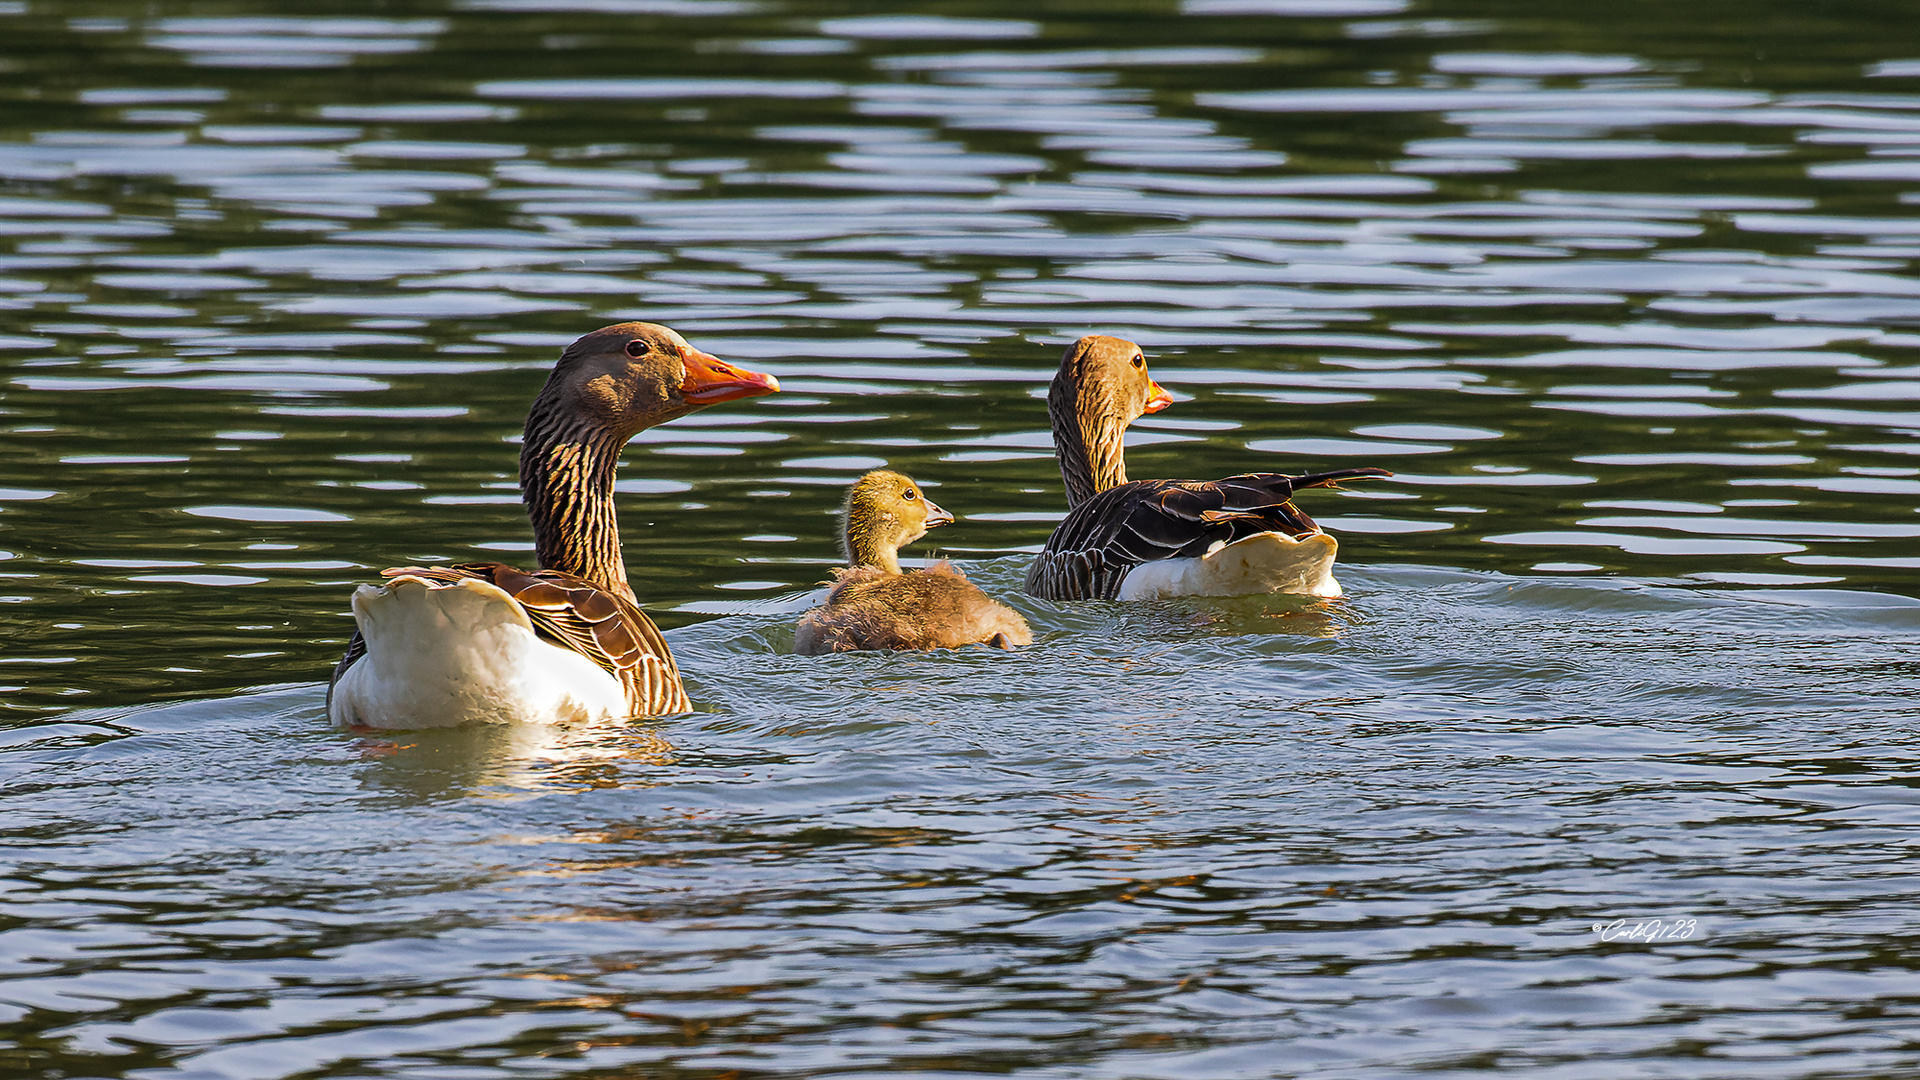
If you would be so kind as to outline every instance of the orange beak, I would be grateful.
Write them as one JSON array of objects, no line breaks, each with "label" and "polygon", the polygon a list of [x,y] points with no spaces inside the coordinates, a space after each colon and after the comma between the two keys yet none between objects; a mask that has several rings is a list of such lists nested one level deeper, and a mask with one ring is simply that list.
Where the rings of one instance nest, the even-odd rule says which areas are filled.
[{"label": "orange beak", "polygon": [[1173,400],[1170,394],[1155,381],[1149,379],[1148,396],[1143,412],[1149,414],[1163,410],[1173,404]]},{"label": "orange beak", "polygon": [[683,399],[693,405],[702,406],[778,392],[780,387],[777,379],[772,375],[755,372],[729,364],[701,351],[689,347],[681,353],[686,376],[679,388]]}]

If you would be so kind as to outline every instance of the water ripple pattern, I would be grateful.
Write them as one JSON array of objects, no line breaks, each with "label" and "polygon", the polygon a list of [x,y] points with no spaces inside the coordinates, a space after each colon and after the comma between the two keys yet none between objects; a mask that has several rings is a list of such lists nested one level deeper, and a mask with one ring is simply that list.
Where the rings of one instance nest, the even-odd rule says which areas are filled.
[{"label": "water ripple pattern", "polygon": [[[30,1076],[960,1075],[1095,1076],[1892,1076],[1917,1073],[1911,708],[1920,659],[1920,62],[1906,6],[1691,3],[1604,17],[1564,0],[1175,0],[1143,5],[880,7],[833,0],[442,0],[318,9],[0,0],[0,791],[10,824],[0,923],[0,1072]],[[324,729],[317,685],[347,639],[351,588],[387,565],[534,557],[513,473],[524,410],[562,344],[625,318],[667,322],[708,352],[778,374],[786,391],[656,428],[629,449],[618,495],[634,588],[673,640],[701,713],[633,730],[359,739]],[[1301,501],[1340,540],[1348,599],[1127,607],[1038,605],[1017,595],[1022,567],[1065,508],[1042,396],[1063,344],[1095,330],[1139,340],[1176,403],[1128,433],[1136,478],[1381,465],[1396,479]],[[852,479],[883,464],[911,474],[960,519],[908,553],[952,557],[1027,614],[1040,641],[1021,655],[793,659],[790,628],[838,557],[834,511]],[[1650,943],[1591,927],[1655,918],[1690,934]]]}]

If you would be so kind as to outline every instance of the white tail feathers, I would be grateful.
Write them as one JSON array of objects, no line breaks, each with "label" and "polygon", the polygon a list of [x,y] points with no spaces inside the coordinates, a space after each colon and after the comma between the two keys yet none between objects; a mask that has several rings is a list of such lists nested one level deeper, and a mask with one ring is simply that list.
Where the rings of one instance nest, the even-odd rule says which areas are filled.
[{"label": "white tail feathers", "polygon": [[403,575],[382,586],[362,585],[351,602],[367,651],[341,675],[332,692],[328,715],[335,723],[387,728],[443,727],[471,723],[556,723],[621,716],[628,711],[619,681],[584,656],[536,637],[523,607],[495,585],[473,579],[445,585]]},{"label": "white tail feathers", "polygon": [[1336,539],[1322,532],[1296,539],[1274,531],[1256,534],[1211,550],[1204,557],[1157,560],[1135,567],[1120,584],[1118,600],[1147,600],[1178,596],[1233,596],[1280,592],[1332,598],[1342,596],[1342,589],[1331,574],[1338,547]]}]

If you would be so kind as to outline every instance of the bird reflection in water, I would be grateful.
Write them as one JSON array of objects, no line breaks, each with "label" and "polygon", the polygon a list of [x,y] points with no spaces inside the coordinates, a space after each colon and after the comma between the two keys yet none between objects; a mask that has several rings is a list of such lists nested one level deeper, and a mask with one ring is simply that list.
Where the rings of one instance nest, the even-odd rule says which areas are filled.
[{"label": "bird reflection in water", "polygon": [[568,725],[502,724],[408,732],[403,738],[367,737],[360,740],[359,753],[369,766],[361,778],[369,785],[428,798],[559,787],[581,789],[650,787],[657,772],[676,766],[675,749],[655,726],[636,723],[603,722]]},{"label": "bird reflection in water", "polygon": [[1127,612],[1127,621],[1142,632],[1161,637],[1192,635],[1285,635],[1335,639],[1360,626],[1364,619],[1351,601],[1284,594],[1269,595],[1223,598],[1177,598],[1131,607]]}]

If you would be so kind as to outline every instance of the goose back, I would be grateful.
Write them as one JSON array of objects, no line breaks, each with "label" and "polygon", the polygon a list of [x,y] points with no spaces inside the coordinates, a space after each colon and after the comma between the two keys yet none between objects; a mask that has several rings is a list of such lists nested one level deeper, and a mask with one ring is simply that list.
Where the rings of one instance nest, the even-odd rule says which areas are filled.
[{"label": "goose back", "polygon": [[1156,560],[1202,557],[1215,547],[1268,531],[1296,537],[1318,533],[1318,526],[1290,500],[1297,490],[1336,486],[1339,481],[1392,475],[1378,468],[1354,468],[1297,476],[1275,473],[1246,473],[1215,481],[1136,480],[1098,493],[1070,509],[1027,571],[1026,592],[1048,600],[1113,599],[1119,597],[1124,579],[1137,567]]},{"label": "goose back", "polygon": [[[406,567],[383,570],[386,578],[413,578],[448,586],[463,580],[478,580],[496,586],[521,606],[538,637],[579,654],[618,681],[627,702],[629,715],[656,715],[687,711],[691,707],[670,650],[657,627],[629,598],[570,574],[549,570],[527,572],[499,563],[466,563],[443,567]],[[329,683],[329,697],[349,668],[365,654],[365,641],[357,629]]]}]

